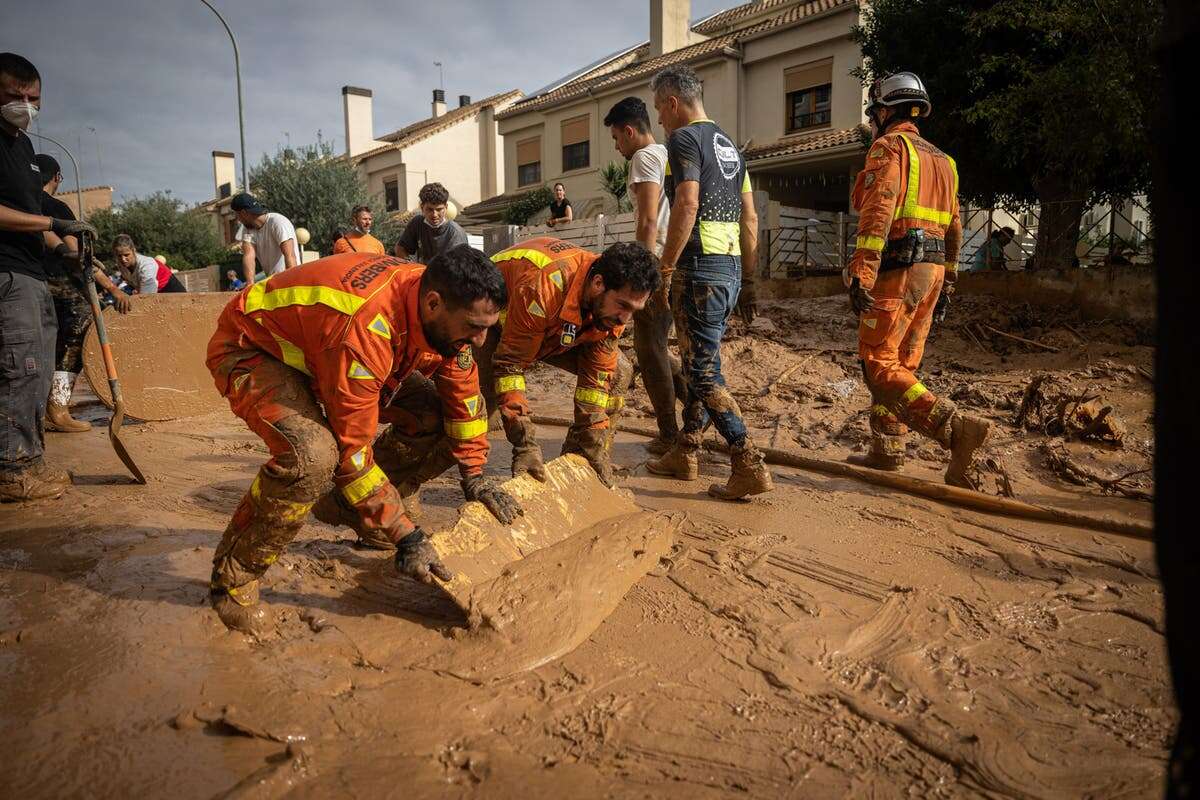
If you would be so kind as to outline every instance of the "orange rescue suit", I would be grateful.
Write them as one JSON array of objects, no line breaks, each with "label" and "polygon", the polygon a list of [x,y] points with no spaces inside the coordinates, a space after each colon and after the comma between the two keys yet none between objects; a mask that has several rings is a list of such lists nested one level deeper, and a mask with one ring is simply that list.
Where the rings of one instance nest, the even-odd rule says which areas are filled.
[{"label": "orange rescue suit", "polygon": [[587,427],[594,429],[607,428],[609,399],[618,362],[617,341],[625,328],[603,329],[581,310],[581,302],[591,264],[600,256],[549,236],[524,241],[491,257],[503,276],[509,292],[508,310],[502,318],[503,331],[492,362],[498,405],[506,426],[517,418],[530,415],[524,373],[534,363],[574,349],[578,350],[575,418],[593,420]]}]

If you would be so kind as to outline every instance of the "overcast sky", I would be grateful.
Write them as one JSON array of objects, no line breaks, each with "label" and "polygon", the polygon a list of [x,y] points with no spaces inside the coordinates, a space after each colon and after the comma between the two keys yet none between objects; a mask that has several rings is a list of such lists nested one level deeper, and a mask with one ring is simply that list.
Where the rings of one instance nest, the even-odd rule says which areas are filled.
[{"label": "overcast sky", "polygon": [[[529,92],[618,49],[648,39],[649,0],[554,0],[514,3],[479,0],[404,2],[282,0],[212,0],[235,31],[241,55],[248,155],[251,165],[289,140],[294,145],[314,142],[318,131],[341,151],[345,147],[340,87],[350,84],[373,89],[375,134],[379,136],[430,114],[431,90],[439,86],[435,61],[443,62],[448,106],[455,107],[459,93],[479,98],[513,88]],[[40,0],[36,2],[4,2],[0,50],[17,52],[34,62],[43,77],[42,110],[34,129],[62,141],[79,158],[83,185],[112,184],[118,200],[166,188],[190,203],[213,197],[211,150],[238,151],[236,91],[231,45],[217,18],[198,0]],[[735,0],[692,0],[693,19],[738,4]],[[75,185],[67,159],[61,157],[66,187]],[[34,139],[35,147],[60,157],[57,148]]]}]

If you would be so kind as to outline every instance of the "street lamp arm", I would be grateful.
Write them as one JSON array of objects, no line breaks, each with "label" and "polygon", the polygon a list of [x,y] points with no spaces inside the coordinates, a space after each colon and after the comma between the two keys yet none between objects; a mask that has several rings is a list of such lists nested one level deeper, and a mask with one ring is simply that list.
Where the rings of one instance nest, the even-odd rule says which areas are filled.
[{"label": "street lamp arm", "polygon": [[233,32],[224,18],[208,0],[199,0],[210,9],[219,20],[226,31],[231,41],[234,53],[238,103],[240,145],[241,149],[243,185],[242,190],[248,192],[250,188],[248,177],[246,155],[244,127],[244,117],[241,76],[240,71],[240,57],[237,43]]},{"label": "street lamp arm", "polygon": [[47,141],[53,144],[63,151],[71,161],[76,182],[76,188],[78,213],[80,221],[84,219],[84,211],[80,173],[76,159],[70,151],[61,143],[49,136],[43,134],[26,131],[28,134]]}]

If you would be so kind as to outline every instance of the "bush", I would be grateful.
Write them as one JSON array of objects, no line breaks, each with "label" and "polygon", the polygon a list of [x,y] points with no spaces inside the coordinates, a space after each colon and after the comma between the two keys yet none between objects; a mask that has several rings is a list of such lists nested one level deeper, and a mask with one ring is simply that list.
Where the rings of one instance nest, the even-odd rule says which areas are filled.
[{"label": "bush", "polygon": [[114,238],[121,233],[130,235],[134,240],[140,253],[151,256],[164,255],[169,265],[176,269],[190,269],[204,267],[220,261],[224,256],[224,250],[214,228],[211,217],[202,211],[186,208],[183,202],[170,196],[170,191],[161,191],[144,198],[132,198],[111,209],[96,210],[89,215],[88,220],[98,231],[97,254],[102,260],[107,259]]},{"label": "bush", "polygon": [[525,225],[529,218],[538,212],[548,207],[553,199],[553,192],[550,187],[543,185],[511,203],[505,212],[505,219],[507,223],[515,225]]},{"label": "bush", "polygon": [[632,202],[627,193],[627,188],[630,165],[628,161],[623,160],[619,162],[614,161],[608,163],[601,168],[600,175],[602,186],[605,192],[615,200],[617,208],[617,213],[632,211]]}]

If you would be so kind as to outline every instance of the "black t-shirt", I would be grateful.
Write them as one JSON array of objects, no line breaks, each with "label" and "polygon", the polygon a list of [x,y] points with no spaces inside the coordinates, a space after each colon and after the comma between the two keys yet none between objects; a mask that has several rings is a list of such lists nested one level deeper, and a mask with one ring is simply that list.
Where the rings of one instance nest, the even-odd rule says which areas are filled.
[{"label": "black t-shirt", "polygon": [[[13,137],[0,129],[0,204],[15,210],[32,214],[41,214],[41,200],[43,181],[34,159],[35,155],[30,139],[22,131]],[[18,272],[40,279],[45,279],[42,263],[43,238],[41,233],[26,233],[0,230],[0,271]]]},{"label": "black t-shirt", "polygon": [[714,254],[740,256],[739,236],[743,193],[751,191],[745,163],[733,141],[712,120],[698,120],[675,131],[668,140],[668,161],[665,182],[669,202],[674,207],[676,186],[684,181],[697,181],[699,185],[699,207],[694,226],[681,254],[681,259]]},{"label": "black t-shirt", "polygon": [[[67,219],[75,219],[75,215],[69,206],[62,201],[44,191],[42,192],[40,213],[54,218]],[[60,257],[50,248],[45,248],[42,261],[44,271],[47,278],[60,278],[65,277],[69,274]]]},{"label": "black t-shirt", "polygon": [[550,202],[551,219],[559,219],[565,217],[567,208],[571,207],[571,203],[568,199],[564,198],[561,204],[554,200]]}]

